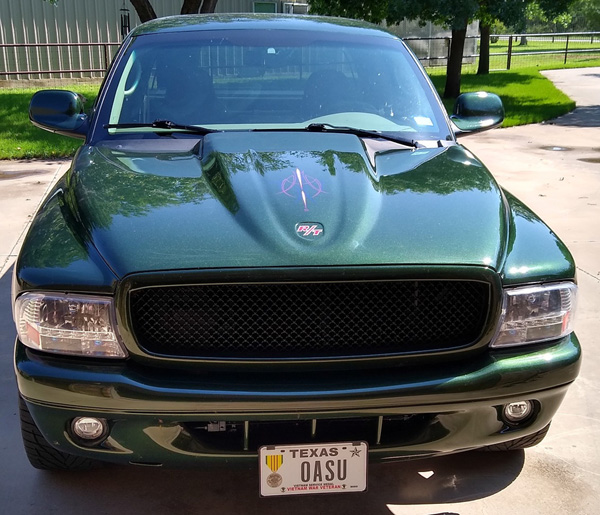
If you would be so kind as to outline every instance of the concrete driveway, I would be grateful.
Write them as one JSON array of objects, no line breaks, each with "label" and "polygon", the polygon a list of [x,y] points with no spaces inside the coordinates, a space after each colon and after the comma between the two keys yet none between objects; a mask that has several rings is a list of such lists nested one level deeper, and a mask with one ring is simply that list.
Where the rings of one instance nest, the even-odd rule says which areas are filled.
[{"label": "concrete driveway", "polygon": [[14,336],[9,300],[11,262],[30,217],[50,183],[66,169],[63,163],[31,163],[30,168],[13,163],[0,163],[0,391],[0,454],[4,466],[0,470],[0,505],[2,513],[33,515],[59,513],[67,515],[183,513],[300,514],[308,513],[381,514],[532,514],[594,514],[600,512],[600,402],[599,358],[594,347],[600,328],[600,117],[600,68],[548,72],[551,79],[577,101],[578,108],[571,114],[546,124],[498,130],[466,138],[461,141],[488,165],[502,185],[530,205],[565,241],[577,259],[580,289],[577,332],[585,350],[582,374],[571,389],[544,443],[530,450],[501,453],[468,453],[440,458],[371,466],[368,493],[319,497],[260,499],[255,469],[174,470],[126,467],[110,467],[86,473],[45,473],[31,468],[22,449],[17,412],[16,389],[12,371],[12,344]]}]

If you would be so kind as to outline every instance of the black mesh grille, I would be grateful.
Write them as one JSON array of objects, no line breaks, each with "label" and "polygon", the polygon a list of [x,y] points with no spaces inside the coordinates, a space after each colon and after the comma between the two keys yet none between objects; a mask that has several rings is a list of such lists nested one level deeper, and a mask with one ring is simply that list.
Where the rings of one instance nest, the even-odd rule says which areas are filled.
[{"label": "black mesh grille", "polygon": [[139,345],[151,353],[167,356],[241,358],[277,358],[343,356],[369,356],[391,353],[423,352],[464,346],[475,342],[483,330],[489,306],[489,285],[480,282],[435,280],[431,281],[403,281],[241,284],[155,287],[130,291],[130,304],[132,328]]}]

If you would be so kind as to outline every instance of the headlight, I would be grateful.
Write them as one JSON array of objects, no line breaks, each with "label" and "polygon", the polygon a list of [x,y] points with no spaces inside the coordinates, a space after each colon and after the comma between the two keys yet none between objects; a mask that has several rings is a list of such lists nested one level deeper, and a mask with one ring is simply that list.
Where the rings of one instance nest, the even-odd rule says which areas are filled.
[{"label": "headlight", "polygon": [[67,295],[52,293],[26,293],[16,298],[14,313],[19,337],[21,342],[28,347],[49,352],[73,355],[108,358],[123,358],[128,355],[119,342],[114,328],[112,299],[102,297],[75,295]]},{"label": "headlight", "polygon": [[572,332],[577,289],[576,285],[572,283],[561,283],[541,286],[517,288],[505,290],[499,332],[492,344],[492,347],[501,347],[547,341],[565,336]]}]

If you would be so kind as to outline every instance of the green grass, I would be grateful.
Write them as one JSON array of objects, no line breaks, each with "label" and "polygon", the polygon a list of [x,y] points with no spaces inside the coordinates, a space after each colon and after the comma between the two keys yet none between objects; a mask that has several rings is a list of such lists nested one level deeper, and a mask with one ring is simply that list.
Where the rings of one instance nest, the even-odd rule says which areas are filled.
[{"label": "green grass", "polygon": [[[81,140],[57,135],[34,127],[28,120],[28,108],[31,97],[37,89],[0,89],[0,159],[26,159],[35,158],[54,159],[72,156],[81,143]],[[79,84],[75,86],[66,86],[58,89],[70,89],[82,94],[88,99],[86,106],[91,106],[98,92],[99,85]]]},{"label": "green grass", "polygon": [[[565,114],[575,108],[575,102],[555,87],[553,83],[542,75],[537,68],[525,68],[516,70],[492,72],[488,75],[477,75],[473,73],[462,73],[461,92],[478,91],[486,91],[498,94],[501,98],[504,104],[506,116],[503,126],[506,127],[540,122]],[[445,84],[445,75],[433,74],[431,78],[437,90],[441,95]],[[447,110],[451,112],[453,105],[453,100],[443,100]]]}]

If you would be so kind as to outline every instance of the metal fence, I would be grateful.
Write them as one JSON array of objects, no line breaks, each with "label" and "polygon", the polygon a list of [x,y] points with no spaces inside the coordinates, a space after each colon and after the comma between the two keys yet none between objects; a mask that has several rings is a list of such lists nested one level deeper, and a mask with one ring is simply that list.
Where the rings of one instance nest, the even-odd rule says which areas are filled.
[{"label": "metal fence", "polygon": [[[31,79],[40,79],[60,81],[85,78],[100,80],[121,43],[115,42],[102,43],[54,43],[0,44],[0,85],[8,85],[12,87],[25,87]],[[494,35],[490,37],[490,70],[509,70],[513,68],[554,64],[562,64],[600,59],[600,32],[581,33]],[[441,67],[446,65],[450,50],[451,37],[420,37],[404,39],[426,67]],[[477,67],[480,45],[479,36],[467,37],[463,59],[463,68],[466,72]]]},{"label": "metal fence", "polygon": [[[600,32],[584,32],[580,33],[528,34],[494,35],[490,36],[490,70],[509,70],[513,68],[573,63],[600,59]],[[404,38],[425,67],[445,66],[449,57],[451,37],[435,37],[433,38]],[[463,56],[463,71],[469,71],[478,65],[480,45],[480,36],[466,37],[465,48],[466,52]]]},{"label": "metal fence", "polygon": [[19,44],[0,44],[0,54],[2,58],[2,64],[0,64],[0,80],[45,79],[102,78],[120,44],[121,43],[41,43]]}]

